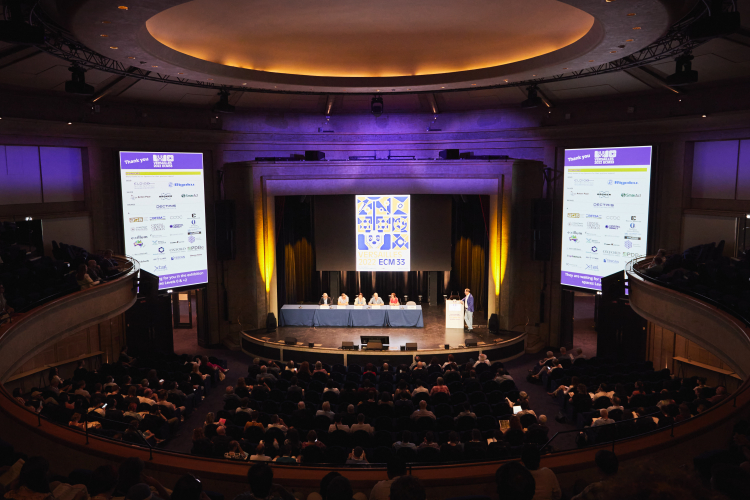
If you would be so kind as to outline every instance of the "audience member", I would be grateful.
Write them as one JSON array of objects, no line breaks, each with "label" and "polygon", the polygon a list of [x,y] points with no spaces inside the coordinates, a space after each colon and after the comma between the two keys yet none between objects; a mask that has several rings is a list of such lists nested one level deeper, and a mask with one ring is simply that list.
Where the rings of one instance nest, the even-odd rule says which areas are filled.
[{"label": "audience member", "polygon": [[617,474],[619,467],[619,461],[616,455],[612,452],[608,450],[599,450],[595,456],[595,463],[599,472],[600,480],[589,485],[570,500],[595,500],[603,498],[601,492],[606,490],[607,483],[611,481]]},{"label": "audience member", "polygon": [[402,475],[391,483],[390,492],[390,500],[426,500],[426,491],[420,480],[416,477],[411,475]]},{"label": "audience member", "polygon": [[534,477],[521,463],[515,461],[504,464],[497,469],[495,476],[498,496],[503,500],[533,500],[536,490],[536,485]]},{"label": "audience member", "polygon": [[391,486],[396,479],[407,474],[406,464],[402,459],[395,457],[389,460],[387,464],[387,473],[388,479],[380,481],[374,485],[370,493],[369,500],[389,500],[390,496],[390,490]]},{"label": "audience member", "polygon": [[531,473],[535,482],[535,493],[532,500],[560,500],[562,493],[558,481],[554,473],[548,467],[540,468],[540,461],[541,459],[539,449],[536,445],[527,444],[523,447],[521,458],[523,464]]}]

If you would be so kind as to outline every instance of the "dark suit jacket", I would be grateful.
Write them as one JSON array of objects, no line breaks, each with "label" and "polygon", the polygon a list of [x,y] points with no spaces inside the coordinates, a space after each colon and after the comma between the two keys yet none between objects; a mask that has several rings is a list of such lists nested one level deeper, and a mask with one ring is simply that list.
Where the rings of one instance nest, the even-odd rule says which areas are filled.
[{"label": "dark suit jacket", "polygon": [[[331,305],[336,305],[337,303],[337,299],[335,299],[329,296],[328,299],[328,304]],[[324,300],[322,296],[321,299],[319,301],[319,305],[323,305],[324,304]]]}]

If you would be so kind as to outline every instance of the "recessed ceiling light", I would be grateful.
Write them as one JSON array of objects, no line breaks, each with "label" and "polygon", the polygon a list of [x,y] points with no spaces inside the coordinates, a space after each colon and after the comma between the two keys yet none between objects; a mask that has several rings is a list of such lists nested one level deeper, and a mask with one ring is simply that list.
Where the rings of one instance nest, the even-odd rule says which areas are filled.
[{"label": "recessed ceiling light", "polygon": [[246,86],[248,84],[246,83],[242,83],[243,86]]},{"label": "recessed ceiling light", "polygon": [[185,73],[181,72],[178,72],[178,75],[182,75]]},{"label": "recessed ceiling light", "polygon": [[627,16],[632,16],[630,17],[637,15],[634,13],[628,13]]},{"label": "recessed ceiling light", "polygon": [[111,49],[117,50],[119,48],[115,46],[110,46],[110,50]]},{"label": "recessed ceiling light", "polygon": [[633,27],[633,30],[639,30],[642,28],[640,27]]},{"label": "recessed ceiling light", "polygon": [[704,114],[703,113],[702,117],[705,118],[708,116]]},{"label": "recessed ceiling light", "polygon": [[126,6],[119,6],[118,9],[123,10],[128,10],[128,7]]},{"label": "recessed ceiling light", "polygon": [[678,99],[678,102],[681,102],[681,99]]},{"label": "recessed ceiling light", "polygon": [[627,39],[626,42],[632,42],[635,40],[633,39]]},{"label": "recessed ceiling light", "polygon": [[101,34],[100,37],[108,37],[108,35],[106,34]]},{"label": "recessed ceiling light", "polygon": [[410,91],[412,89],[406,89]]},{"label": "recessed ceiling light", "polygon": [[111,24],[111,21],[102,21],[102,24]]},{"label": "recessed ceiling light", "polygon": [[590,60],[587,62],[594,62],[594,60]]},{"label": "recessed ceiling light", "polygon": [[215,79],[211,78],[206,79],[209,81],[213,81]]},{"label": "recessed ceiling light", "polygon": [[158,65],[153,65],[150,67],[157,68],[158,68]]},{"label": "recessed ceiling light", "polygon": [[473,86],[476,86],[476,84],[474,83],[470,84]]},{"label": "recessed ceiling light", "polygon": [[72,122],[69,122],[66,124],[71,125],[72,125]]},{"label": "recessed ceiling light", "polygon": [[538,75],[534,74],[531,76],[535,76],[534,77]]},{"label": "recessed ceiling light", "polygon": [[564,70],[570,69],[567,67],[563,67],[565,68],[561,68]]},{"label": "recessed ceiling light", "polygon": [[440,87],[444,89],[446,87],[442,86],[444,87]]},{"label": "recessed ceiling light", "polygon": [[618,51],[614,50],[612,51],[609,52],[611,53],[615,53]]},{"label": "recessed ceiling light", "polygon": [[503,81],[507,83],[507,82],[510,80],[506,79]]},{"label": "recessed ceiling light", "polygon": [[126,58],[133,60],[136,58],[133,56],[129,56]]},{"label": "recessed ceiling light", "polygon": [[378,90],[375,91],[380,92],[379,88]]}]

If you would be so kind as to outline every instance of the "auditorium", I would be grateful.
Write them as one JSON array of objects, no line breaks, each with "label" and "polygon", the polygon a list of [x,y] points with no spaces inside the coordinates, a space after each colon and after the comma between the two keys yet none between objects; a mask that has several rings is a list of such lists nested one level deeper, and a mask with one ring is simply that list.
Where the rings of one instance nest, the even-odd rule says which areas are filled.
[{"label": "auditorium", "polygon": [[14,500],[432,500],[747,499],[750,491],[750,120],[750,0],[38,0],[0,0],[0,492]]}]

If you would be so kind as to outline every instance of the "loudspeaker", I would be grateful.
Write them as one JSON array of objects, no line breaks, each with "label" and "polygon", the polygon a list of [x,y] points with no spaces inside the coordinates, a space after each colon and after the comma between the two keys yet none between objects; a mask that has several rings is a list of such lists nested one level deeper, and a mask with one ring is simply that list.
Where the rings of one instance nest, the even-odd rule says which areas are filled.
[{"label": "loudspeaker", "polygon": [[342,349],[347,350],[354,350],[354,346],[353,342],[349,341],[342,341]]},{"label": "loudspeaker", "polygon": [[441,159],[452,160],[456,160],[460,159],[460,153],[459,149],[445,149],[447,150],[442,150],[439,152],[439,156]]},{"label": "loudspeaker", "polygon": [[449,344],[445,344],[444,347],[446,350],[450,349],[450,345]]},{"label": "loudspeaker", "polygon": [[316,345],[312,342],[310,342],[309,344],[308,342],[308,347],[310,348],[314,348],[315,346]]},{"label": "loudspeaker", "polygon": [[383,343],[380,341],[370,340],[367,345],[367,350],[382,350],[383,348]]},{"label": "loudspeaker", "polygon": [[406,346],[405,345],[401,345],[400,348],[401,351],[405,351],[406,350]]},{"label": "loudspeaker", "polygon": [[405,346],[405,350],[408,351],[416,351],[417,349],[417,343],[409,343],[407,342]]},{"label": "loudspeaker", "polygon": [[465,343],[466,347],[477,347],[477,340],[475,339],[466,339]]},{"label": "loudspeaker", "polygon": [[297,339],[294,337],[285,337],[284,342],[287,345],[297,345]]},{"label": "loudspeaker", "polygon": [[533,210],[532,229],[533,235],[532,252],[533,260],[542,261],[549,261],[551,257],[552,210],[552,201],[548,199],[535,199],[533,205]]},{"label": "loudspeaker", "polygon": [[312,151],[305,151],[305,161],[319,161],[325,159],[325,153],[321,151],[316,151],[310,150]]},{"label": "loudspeaker", "polygon": [[216,234],[215,232],[216,250],[216,256],[218,260],[233,260],[235,257],[235,228],[236,224],[235,215],[235,205],[233,200],[222,200],[216,202],[214,208]]},{"label": "loudspeaker", "polygon": [[499,319],[497,315],[498,314],[493,313],[490,317],[488,323],[488,329],[490,333],[497,334],[499,333]]}]

